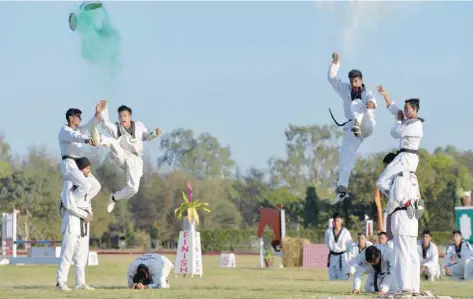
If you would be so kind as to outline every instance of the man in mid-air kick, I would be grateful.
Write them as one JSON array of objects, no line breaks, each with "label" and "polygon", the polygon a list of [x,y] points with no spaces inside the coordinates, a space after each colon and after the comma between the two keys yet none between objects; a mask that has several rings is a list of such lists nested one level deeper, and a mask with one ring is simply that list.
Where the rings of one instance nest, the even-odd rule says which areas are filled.
[{"label": "man in mid-air kick", "polygon": [[344,136],[340,152],[339,173],[337,188],[336,193],[336,197],[332,204],[335,205],[348,198],[348,187],[350,175],[355,163],[358,149],[363,141],[372,134],[376,123],[374,111],[376,107],[376,100],[373,94],[363,83],[363,77],[361,71],[353,69],[349,72],[348,76],[350,83],[344,82],[336,76],[340,67],[339,60],[339,55],[333,52],[332,59],[333,59],[329,68],[328,76],[328,80],[334,89],[341,98],[343,103],[344,113],[348,121],[338,126],[343,126]]},{"label": "man in mid-air kick", "polygon": [[100,110],[101,114],[102,126],[112,137],[101,136],[101,145],[109,149],[112,159],[116,162],[118,166],[124,169],[127,177],[127,182],[124,188],[114,193],[110,193],[107,209],[108,213],[112,212],[116,202],[120,200],[125,200],[130,198],[138,192],[140,182],[143,172],[143,142],[152,140],[161,135],[161,129],[159,128],[149,131],[141,121],[132,121],[132,109],[124,104],[117,109],[119,122],[113,123],[111,122],[108,114],[107,101],[101,101],[102,106]]}]

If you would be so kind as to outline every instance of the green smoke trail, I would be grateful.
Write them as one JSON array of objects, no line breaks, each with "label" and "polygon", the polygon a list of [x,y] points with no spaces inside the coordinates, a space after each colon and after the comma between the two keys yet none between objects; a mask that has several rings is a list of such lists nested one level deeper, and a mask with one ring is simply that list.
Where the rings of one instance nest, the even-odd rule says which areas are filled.
[{"label": "green smoke trail", "polygon": [[81,39],[82,57],[89,62],[100,66],[113,77],[114,77],[121,68],[120,56],[121,44],[121,40],[119,32],[112,24],[109,16],[103,4],[99,2],[83,2],[79,7],[76,12],[71,13],[69,17],[69,25],[71,30],[77,32]]}]

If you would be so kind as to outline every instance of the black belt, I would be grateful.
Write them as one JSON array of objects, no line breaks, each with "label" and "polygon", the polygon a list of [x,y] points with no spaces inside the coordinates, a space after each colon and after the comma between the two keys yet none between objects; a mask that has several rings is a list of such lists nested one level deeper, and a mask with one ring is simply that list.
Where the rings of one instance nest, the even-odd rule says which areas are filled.
[{"label": "black belt", "polygon": [[407,210],[407,207],[399,207],[395,209],[394,210],[389,216],[390,216],[396,212],[402,210]]},{"label": "black belt", "polygon": [[398,151],[398,155],[400,153],[406,152],[404,153],[418,154],[418,150],[403,148],[402,148]]},{"label": "black belt", "polygon": [[[83,218],[80,218],[80,236],[82,237],[86,237],[88,234],[88,227],[87,223],[85,223]],[[80,210],[82,210],[88,213],[88,211],[83,209]]]},{"label": "black belt", "polygon": [[63,157],[62,155],[62,160],[71,159],[75,161],[76,161],[80,158],[78,158],[68,155],[64,155]]},{"label": "black belt", "polygon": [[340,252],[338,252],[330,251],[328,255],[328,262],[327,267],[330,267],[330,259],[331,255],[338,256],[339,256],[339,268],[342,269],[342,255],[347,252],[346,251]]},{"label": "black belt", "polygon": [[332,119],[337,126],[342,127],[349,122],[353,120],[351,119],[350,119],[347,121],[341,124],[337,122],[337,121],[334,117],[332,113],[330,108],[329,107],[329,111]]},{"label": "black belt", "polygon": [[374,276],[374,286],[375,292],[379,292],[378,283],[378,275],[382,275],[384,274],[383,272],[379,272],[375,271]]}]

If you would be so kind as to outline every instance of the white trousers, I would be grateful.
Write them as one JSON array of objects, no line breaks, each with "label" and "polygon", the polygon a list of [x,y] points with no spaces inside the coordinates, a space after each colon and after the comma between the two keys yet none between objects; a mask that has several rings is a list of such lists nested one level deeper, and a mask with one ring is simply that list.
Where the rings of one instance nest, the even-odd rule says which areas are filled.
[{"label": "white trousers", "polygon": [[77,199],[78,198],[84,198],[86,194],[89,200],[96,196],[101,189],[101,185],[95,177],[91,173],[86,178],[83,173],[79,170],[75,161],[71,159],[63,159],[60,166],[61,172],[65,180],[68,180],[78,187],[72,192],[72,196]]},{"label": "white trousers", "polygon": [[405,171],[415,172],[417,168],[419,160],[418,155],[404,152],[405,153],[399,153],[391,163],[387,165],[387,166],[381,174],[376,183],[377,187],[382,193],[387,194],[387,192],[391,187],[394,179],[400,172]]},{"label": "white trousers", "polygon": [[[472,271],[473,271],[473,267],[472,262],[471,263],[468,259],[460,258],[462,259],[458,259],[457,263],[454,264],[450,266],[449,267],[451,271],[451,277],[456,279],[463,278],[467,275],[464,274],[468,274],[472,274],[467,272]],[[468,269],[467,267],[468,264]]]},{"label": "white trousers", "polygon": [[75,271],[75,285],[76,287],[86,283],[85,278],[85,267],[87,263],[89,251],[89,236],[82,237],[75,235],[69,233],[67,227],[63,235],[61,250],[61,259],[60,263],[58,267],[57,276],[57,283],[67,283],[69,270],[72,263],[74,263]]},{"label": "white trousers", "polygon": [[465,260],[465,264],[464,277],[465,280],[472,280],[473,278],[473,258],[468,258],[470,259]]},{"label": "white trousers", "polygon": [[413,236],[403,236],[395,235],[393,239],[394,267],[395,268],[394,272],[398,282],[398,285],[401,291],[408,291],[416,293],[419,293],[420,289],[420,258],[417,247],[417,238]]},{"label": "white trousers", "polygon": [[361,132],[361,136],[357,137],[354,134],[351,130],[353,126],[354,121],[351,122],[345,125],[344,130],[344,136],[340,150],[339,175],[338,182],[338,186],[343,186],[348,188],[350,176],[352,170],[355,164],[358,150],[363,140],[368,137],[373,133],[375,125],[376,124],[373,109],[366,109],[366,106],[359,100],[352,101],[352,111],[355,118],[360,124]]},{"label": "white trousers", "polygon": [[347,253],[345,253],[341,255],[330,255],[329,260],[329,279],[332,280],[349,280],[350,266],[349,268]]},{"label": "white trousers", "polygon": [[[369,273],[367,276],[367,278],[365,284],[365,292],[368,293],[374,293],[376,292],[375,283],[375,274],[373,273]],[[378,275],[377,280],[377,284],[378,292],[381,291],[381,286],[383,282],[385,275]]]},{"label": "white trousers", "polygon": [[143,161],[141,157],[133,154],[123,149],[120,145],[117,139],[106,136],[102,136],[102,144],[110,150],[110,155],[112,159],[116,162],[118,166],[124,169],[126,174],[127,180],[126,186],[122,189],[114,193],[114,197],[116,201],[129,199],[137,193],[139,189],[140,180],[143,173]]},{"label": "white trousers", "polygon": [[436,279],[439,279],[440,275],[440,267],[438,266],[424,266],[424,269],[422,274],[425,275],[428,280],[433,281]]}]

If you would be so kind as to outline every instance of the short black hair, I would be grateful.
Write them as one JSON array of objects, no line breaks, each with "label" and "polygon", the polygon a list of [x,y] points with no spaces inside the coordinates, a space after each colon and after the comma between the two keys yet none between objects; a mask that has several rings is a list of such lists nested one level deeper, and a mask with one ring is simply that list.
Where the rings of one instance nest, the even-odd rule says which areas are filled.
[{"label": "short black hair", "polygon": [[147,266],[143,264],[140,264],[137,268],[136,273],[133,278],[133,283],[141,283],[144,285],[148,285],[150,284],[149,271]]},{"label": "short black hair", "polygon": [[372,245],[365,249],[365,252],[366,262],[371,263],[373,262],[380,257],[381,253],[381,251],[376,247]]},{"label": "short black hair", "polygon": [[417,111],[419,111],[420,107],[419,101],[421,101],[417,98],[412,98],[405,101],[406,104],[410,104],[411,108],[412,107]]},{"label": "short black hair", "polygon": [[65,116],[66,116],[66,119],[69,123],[69,117],[75,116],[79,116],[80,117],[82,113],[83,112],[79,109],[75,108],[72,108],[68,109]]},{"label": "short black hair", "polygon": [[78,170],[82,170],[91,165],[90,161],[89,159],[85,157],[82,157],[76,160],[77,167],[80,169]]},{"label": "short black hair", "polygon": [[422,233],[422,235],[427,235],[432,236],[431,231],[429,230],[424,230]]},{"label": "short black hair", "polygon": [[387,233],[383,231],[382,231],[378,233],[378,237],[382,235],[388,236],[387,235]]},{"label": "short black hair", "polygon": [[460,230],[454,230],[452,233],[452,235],[458,234],[458,235],[462,236],[462,234]]},{"label": "short black hair", "polygon": [[348,74],[348,78],[351,79],[358,78],[362,79],[363,77],[361,71],[356,69],[351,70]]},{"label": "short black hair", "polygon": [[358,237],[363,236],[367,237],[365,236],[367,235],[363,232],[359,232],[361,233],[358,233]]},{"label": "short black hair", "polygon": [[383,164],[387,164],[386,165],[391,163],[397,155],[396,153],[391,153],[393,152],[389,153],[383,158]]},{"label": "short black hair", "polygon": [[335,220],[335,219],[339,218],[343,219],[343,217],[341,213],[337,212],[335,213],[334,213],[332,218]]},{"label": "short black hair", "polygon": [[125,105],[121,105],[118,109],[118,111],[117,109],[118,113],[125,111],[128,111],[131,115],[132,113],[132,109],[129,107]]}]

